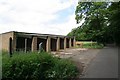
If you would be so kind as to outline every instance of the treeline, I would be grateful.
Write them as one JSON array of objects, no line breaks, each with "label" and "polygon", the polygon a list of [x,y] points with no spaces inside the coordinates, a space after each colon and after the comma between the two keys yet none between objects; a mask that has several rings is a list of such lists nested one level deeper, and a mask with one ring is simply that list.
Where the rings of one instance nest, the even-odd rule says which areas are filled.
[{"label": "treeline", "polygon": [[77,27],[77,28],[72,29],[72,31],[67,35],[70,36],[75,36],[76,38],[76,40],[80,41],[87,40],[91,40],[106,44],[107,43],[115,43],[119,45],[120,43],[120,34],[119,36],[120,32],[120,2],[78,2],[78,5],[77,5],[75,13],[76,17],[75,16],[76,22],[79,24],[84,18],[85,22],[82,25]]}]

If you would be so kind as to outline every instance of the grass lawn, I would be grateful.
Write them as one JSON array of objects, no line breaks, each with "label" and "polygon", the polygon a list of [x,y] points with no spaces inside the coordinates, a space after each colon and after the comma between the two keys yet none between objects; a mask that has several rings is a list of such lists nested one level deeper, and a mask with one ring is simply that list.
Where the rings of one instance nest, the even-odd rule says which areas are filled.
[{"label": "grass lawn", "polygon": [[81,45],[76,45],[77,48],[88,48],[99,49],[104,47],[104,45],[96,42],[85,42],[81,43]]}]

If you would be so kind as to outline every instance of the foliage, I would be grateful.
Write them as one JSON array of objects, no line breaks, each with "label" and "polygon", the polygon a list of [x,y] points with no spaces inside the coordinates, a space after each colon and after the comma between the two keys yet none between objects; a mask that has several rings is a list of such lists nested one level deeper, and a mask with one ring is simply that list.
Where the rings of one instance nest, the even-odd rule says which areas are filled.
[{"label": "foliage", "polygon": [[114,39],[117,44],[120,45],[120,35],[119,37],[120,31],[120,1],[115,3],[114,4],[113,2],[109,8],[110,14],[111,12],[110,17],[110,21],[109,19],[110,23],[109,28],[110,33],[112,33]]},{"label": "foliage", "polygon": [[93,40],[98,42],[107,43],[115,42],[118,43],[120,42],[120,37],[118,37],[118,35],[120,32],[120,22],[119,24],[120,20],[119,16],[120,12],[120,2],[115,2],[117,3],[113,2],[80,2],[79,0],[78,5],[76,8],[75,14],[76,16],[75,18],[77,23],[79,24],[81,21],[82,20],[84,19],[85,21],[82,25],[77,28],[73,29],[68,35],[69,36],[76,36],[76,40]]},{"label": "foliage", "polygon": [[2,58],[3,62],[2,65],[3,69],[2,73],[3,79],[8,78],[6,79],[13,80],[19,80],[17,79],[22,80],[22,79],[25,80],[40,80],[38,79],[45,80],[50,80],[50,79],[54,80],[54,79],[56,80],[56,78],[61,80],[65,78],[68,78],[77,76],[78,72],[77,69],[74,64],[70,61],[65,59],[61,59],[54,57],[53,56],[49,54],[44,52],[45,53],[39,53],[39,54],[35,52],[27,53],[19,53],[15,52],[17,53],[15,54],[10,58],[7,54],[5,55],[4,53]]},{"label": "foliage", "polygon": [[47,74],[49,75],[47,75],[49,79],[52,78],[60,79],[61,80],[61,78],[65,79],[74,78],[78,73],[77,69],[76,68],[70,61],[66,60],[60,60],[56,63],[58,64],[54,64],[56,65],[49,70],[48,70]]}]

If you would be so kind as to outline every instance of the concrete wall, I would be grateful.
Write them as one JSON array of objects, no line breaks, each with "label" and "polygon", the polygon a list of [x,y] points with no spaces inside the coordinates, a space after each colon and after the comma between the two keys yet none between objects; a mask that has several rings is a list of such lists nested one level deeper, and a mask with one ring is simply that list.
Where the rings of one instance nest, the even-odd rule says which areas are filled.
[{"label": "concrete wall", "polygon": [[11,37],[13,41],[14,32],[7,32],[9,33],[5,33],[1,34],[2,38],[2,40],[0,41],[2,45],[2,50],[7,50],[8,52],[9,48],[9,38]]},{"label": "concrete wall", "polygon": [[2,45],[2,49],[7,50],[8,52],[9,48],[9,39],[11,36],[12,40],[12,44],[13,42],[12,46],[13,50],[18,50],[16,49],[21,48],[26,51],[32,50],[30,51],[37,51],[38,49],[39,43],[42,42],[43,42],[43,46],[44,50],[48,52],[51,51],[57,51],[61,49],[72,48],[70,47],[75,47],[75,41],[76,43],[75,38],[71,37],[56,35],[47,35],[47,36],[43,34],[44,35],[40,34],[39,35],[37,34],[30,35],[30,33],[28,34],[29,33],[14,32],[7,32],[9,33],[4,33],[1,35],[0,36],[2,39],[2,41],[0,38],[0,45]]},{"label": "concrete wall", "polygon": [[60,49],[60,37],[57,37],[56,47],[56,51],[59,51]]},{"label": "concrete wall", "polygon": [[51,39],[48,35],[46,43],[46,51],[49,52],[51,51],[50,45],[51,45],[50,41],[51,43]]},{"label": "concrete wall", "polygon": [[33,37],[32,40],[32,48],[31,46],[32,49],[30,50],[35,51],[37,51],[37,37]]}]

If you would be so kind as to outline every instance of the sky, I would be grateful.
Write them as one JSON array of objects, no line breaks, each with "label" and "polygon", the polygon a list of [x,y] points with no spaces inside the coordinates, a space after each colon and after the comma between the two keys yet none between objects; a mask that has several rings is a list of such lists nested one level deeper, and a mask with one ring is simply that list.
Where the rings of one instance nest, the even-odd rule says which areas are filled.
[{"label": "sky", "polygon": [[67,35],[71,30],[81,24],[76,24],[75,15],[75,11],[78,1],[79,0],[0,0],[0,33],[2,33],[12,31],[26,32],[35,33],[51,34],[62,35]]}]

